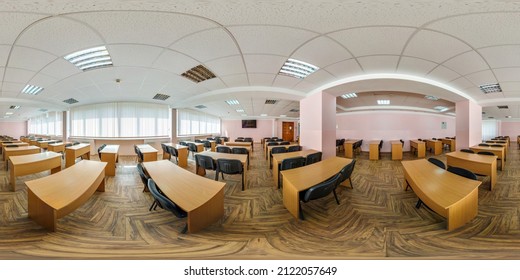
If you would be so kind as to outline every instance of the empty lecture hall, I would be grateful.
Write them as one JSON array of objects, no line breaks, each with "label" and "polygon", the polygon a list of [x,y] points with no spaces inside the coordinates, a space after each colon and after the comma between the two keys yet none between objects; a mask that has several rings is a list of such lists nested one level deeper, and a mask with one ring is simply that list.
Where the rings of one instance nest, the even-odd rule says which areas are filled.
[{"label": "empty lecture hall", "polygon": [[295,1],[89,0],[0,1],[0,167],[0,260],[70,259],[95,260],[445,260],[520,259],[520,32],[520,5],[512,1]]}]

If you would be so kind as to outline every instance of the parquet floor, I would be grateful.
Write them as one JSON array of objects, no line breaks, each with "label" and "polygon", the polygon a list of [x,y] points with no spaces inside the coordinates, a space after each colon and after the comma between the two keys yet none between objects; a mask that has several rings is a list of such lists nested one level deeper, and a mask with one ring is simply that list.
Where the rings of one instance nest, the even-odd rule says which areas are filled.
[{"label": "parquet floor", "polygon": [[[283,206],[281,191],[274,189],[271,172],[267,167],[260,148],[254,150],[246,191],[241,191],[240,176],[226,176],[225,201],[225,215],[221,221],[196,234],[179,234],[185,222],[162,210],[148,212],[152,199],[150,194],[142,192],[143,186],[138,175],[133,157],[121,157],[116,176],[107,178],[106,193],[96,193],[84,206],[58,221],[58,231],[50,234],[27,217],[27,195],[24,181],[48,175],[46,172],[17,178],[17,192],[10,192],[7,183],[5,167],[0,165],[0,259],[271,259],[411,259],[418,258],[451,259],[520,259],[520,155],[515,143],[510,148],[505,170],[499,172],[498,182],[494,191],[490,192],[488,178],[479,178],[485,181],[479,191],[479,215],[468,224],[451,232],[447,232],[445,219],[425,208],[414,208],[417,198],[412,191],[403,191],[403,175],[400,161],[391,161],[387,153],[380,162],[368,161],[368,154],[360,154],[352,177],[354,188],[338,190],[341,206],[336,204],[332,195],[303,205],[306,221],[295,220]],[[194,171],[194,162],[190,160],[188,169]],[[410,154],[405,154],[405,159],[411,159]],[[208,178],[213,178],[213,173],[208,172]]]}]

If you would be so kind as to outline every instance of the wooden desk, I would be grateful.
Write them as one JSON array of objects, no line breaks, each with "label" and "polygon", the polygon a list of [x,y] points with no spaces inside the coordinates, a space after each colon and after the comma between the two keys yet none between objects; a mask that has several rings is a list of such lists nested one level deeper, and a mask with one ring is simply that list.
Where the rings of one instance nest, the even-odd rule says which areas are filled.
[{"label": "wooden desk", "polygon": [[253,146],[253,142],[225,142],[224,145],[229,146],[247,147],[250,147],[253,152],[254,150]]},{"label": "wooden desk", "polygon": [[216,152],[216,148],[217,144],[215,140],[206,140],[210,142],[210,151],[215,152]]},{"label": "wooden desk", "polygon": [[105,175],[108,176],[115,176],[116,174],[116,163],[118,159],[118,155],[119,145],[106,145],[101,151],[100,160],[107,163],[105,170]]},{"label": "wooden desk", "polygon": [[20,146],[22,147],[4,148],[3,158],[5,159],[5,164],[7,170],[8,160],[10,156],[16,156],[34,154],[40,153],[40,148],[36,146]]},{"label": "wooden desk", "polygon": [[17,145],[18,147],[25,146],[29,146],[29,144],[24,142],[7,143],[2,143],[4,142],[0,143],[1,147],[0,151],[2,154],[2,160],[5,160],[5,147],[9,145]]},{"label": "wooden desk", "polygon": [[[42,172],[47,170],[51,170],[51,174],[61,171],[61,154],[53,152],[44,152],[46,153],[41,153],[26,155],[14,156],[10,156],[8,161],[9,163],[9,172],[10,176],[9,180],[10,184],[13,188],[13,191],[16,191],[16,177],[31,174]],[[39,147],[36,148],[40,149]]]},{"label": "wooden desk", "polygon": [[[204,152],[199,153],[199,155],[203,155],[211,157],[215,162],[218,159],[235,159],[239,160],[242,164],[244,172],[244,189],[246,185],[247,187],[247,171],[248,167],[247,156],[246,154],[237,154],[221,153],[208,151],[204,151]],[[199,168],[198,162],[196,162],[196,174],[203,176],[207,175],[206,174],[206,170],[203,168]]]},{"label": "wooden desk", "polygon": [[204,150],[204,145],[205,144],[196,142],[188,141],[183,141],[186,142],[188,145],[188,143],[192,143],[196,145],[197,149],[197,153],[203,152]]},{"label": "wooden desk", "polygon": [[456,143],[455,139],[454,139],[445,138],[441,139],[442,143],[448,145],[450,147],[450,151],[453,152],[456,150]]},{"label": "wooden desk", "polygon": [[493,189],[496,184],[497,178],[496,168],[497,170],[497,157],[493,156],[473,154],[458,151],[452,152],[446,154],[447,161],[447,165],[457,167],[463,168],[471,171],[474,173],[483,175],[490,176],[490,190],[494,190]]},{"label": "wooden desk", "polygon": [[[173,143],[163,143],[167,146],[168,146],[172,147],[176,149],[178,153],[178,166],[185,168],[188,166],[188,147],[186,146],[181,145]],[[172,156],[168,153],[163,153],[163,159],[168,159]]]},{"label": "wooden desk", "polygon": [[140,150],[143,155],[143,162],[154,161],[156,161],[158,152],[157,150],[148,144],[140,144],[142,145],[137,145],[138,149]]},{"label": "wooden desk", "polygon": [[486,141],[487,144],[492,145],[499,145],[503,147],[504,147],[505,151],[506,158],[507,158],[508,148],[508,147],[507,143],[500,143],[505,141],[488,140],[490,141]]},{"label": "wooden desk", "polygon": [[355,151],[353,149],[354,144],[361,140],[346,140],[344,143],[345,157],[348,158],[352,158],[354,157],[354,153]]},{"label": "wooden desk", "polygon": [[310,165],[293,169],[281,171],[283,178],[283,201],[284,205],[287,209],[295,218],[299,219],[299,193],[308,189],[313,186],[322,182],[337,174],[344,167],[352,162],[352,159],[349,159],[337,157],[332,157]]},{"label": "wooden desk", "polygon": [[276,154],[273,155],[273,179],[275,184],[274,187],[276,190],[278,187],[278,183],[279,179],[278,175],[281,162],[285,159],[290,158],[297,157],[301,156],[306,158],[309,154],[317,153],[319,151],[311,149],[309,150],[300,151],[284,153]]},{"label": "wooden desk", "polygon": [[440,168],[424,159],[409,161],[402,161],[405,179],[410,185],[418,197],[429,207],[437,213],[447,219],[447,229],[451,231],[464,225],[476,216],[478,212],[478,188],[482,182],[473,180],[452,173]]},{"label": "wooden desk", "polygon": [[410,143],[411,151],[416,150],[417,152],[417,157],[420,158],[424,158],[426,154],[425,150],[425,142],[417,140],[410,140]]},{"label": "wooden desk", "polygon": [[267,151],[266,158],[268,166],[271,166],[271,156],[270,158],[271,152],[273,147],[283,147],[287,150],[289,146],[298,146],[298,144],[291,144],[289,145],[285,145],[269,146],[267,147]]},{"label": "wooden desk", "polygon": [[391,147],[392,156],[392,160],[402,160],[403,156],[402,149],[403,145],[400,141],[396,140],[392,141],[390,141]]},{"label": "wooden desk", "polygon": [[224,214],[224,189],[225,183],[212,180],[194,174],[182,168],[167,160],[148,162],[143,163],[144,168],[163,193],[182,209],[187,212],[187,228],[188,232],[193,233],[199,231],[212,224],[220,220]]},{"label": "wooden desk", "polygon": [[249,153],[251,157],[253,155],[252,151],[252,147],[250,146],[234,146],[222,145],[218,145],[215,147],[224,146],[228,147],[232,149],[233,148],[243,148],[247,150]]},{"label": "wooden desk", "polygon": [[55,231],[57,226],[57,219],[61,218],[72,212],[84,204],[92,195],[96,191],[105,192],[105,169],[106,163],[86,160],[55,174],[38,179],[26,182],[28,189],[28,216],[42,226],[51,231]]},{"label": "wooden desk", "polygon": [[65,156],[66,162],[66,168],[67,168],[75,164],[75,162],[76,158],[81,156],[82,158],[90,160],[90,144],[81,143],[79,144],[68,147],[67,146],[65,150],[66,154]]},{"label": "wooden desk", "polygon": [[379,148],[380,140],[372,140],[370,141],[369,142],[369,160],[378,160],[379,158]]},{"label": "wooden desk", "polygon": [[38,146],[43,149],[47,149],[48,148],[48,144],[51,142],[55,142],[57,140],[43,140],[41,141],[37,141],[37,146]]},{"label": "wooden desk", "polygon": [[479,145],[471,147],[469,148],[476,153],[477,153],[480,151],[489,151],[495,154],[501,162],[500,170],[503,170],[505,163],[505,148],[493,147],[487,147],[477,146]]},{"label": "wooden desk", "polygon": [[48,144],[47,149],[49,151],[60,152],[64,153],[65,151],[65,145],[70,143],[72,142],[59,142],[61,143]]},{"label": "wooden desk", "polygon": [[[268,150],[267,148],[269,143],[277,143],[278,145],[283,142],[288,142],[286,141],[279,140],[279,141],[268,142],[264,142],[263,151],[264,149],[264,154],[267,155]],[[267,157],[266,158],[267,160]]]},{"label": "wooden desk", "polygon": [[434,155],[438,155],[442,154],[442,141],[434,140],[427,139],[426,141],[426,145],[428,149],[433,149]]}]

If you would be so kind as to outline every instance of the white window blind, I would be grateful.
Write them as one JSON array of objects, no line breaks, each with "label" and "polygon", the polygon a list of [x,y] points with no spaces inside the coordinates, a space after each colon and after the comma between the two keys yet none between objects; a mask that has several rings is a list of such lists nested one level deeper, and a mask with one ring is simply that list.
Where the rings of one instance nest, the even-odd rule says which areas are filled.
[{"label": "white window blind", "polygon": [[159,137],[168,136],[169,112],[168,106],[164,105],[143,103],[117,102],[119,103],[109,103],[90,105],[72,108],[70,112],[71,132],[71,136],[82,137]]},{"label": "white window blind", "polygon": [[495,120],[483,120],[482,123],[482,140],[489,140],[492,138],[496,137],[498,134],[498,128],[497,121]]},{"label": "white window blind", "polygon": [[177,135],[180,136],[196,135],[211,134],[220,134],[221,127],[220,118],[218,117],[200,112],[189,110],[177,110]]},{"label": "white window blind", "polygon": [[61,112],[48,112],[41,115],[34,117],[29,118],[28,123],[28,134],[35,134],[55,136],[63,136],[63,119],[62,121],[63,113]]}]

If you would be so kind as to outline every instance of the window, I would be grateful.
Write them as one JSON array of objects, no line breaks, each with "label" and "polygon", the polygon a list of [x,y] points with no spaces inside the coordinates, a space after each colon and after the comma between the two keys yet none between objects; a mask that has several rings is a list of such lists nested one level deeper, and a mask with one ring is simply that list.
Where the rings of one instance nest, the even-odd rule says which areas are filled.
[{"label": "window", "polygon": [[31,134],[49,135],[56,136],[63,136],[63,123],[62,116],[63,116],[62,112],[48,112],[41,115],[35,117],[29,118],[28,123],[28,133]]},{"label": "window", "polygon": [[120,103],[107,103],[83,106],[71,109],[70,114],[71,136],[81,137],[168,137],[169,110],[167,105],[161,105],[155,104],[122,102]]},{"label": "window", "polygon": [[188,110],[178,110],[177,125],[177,135],[180,136],[196,135],[213,134],[220,134],[220,118],[205,113]]},{"label": "window", "polygon": [[482,140],[489,140],[497,136],[498,134],[498,124],[496,120],[483,120],[482,123]]}]

